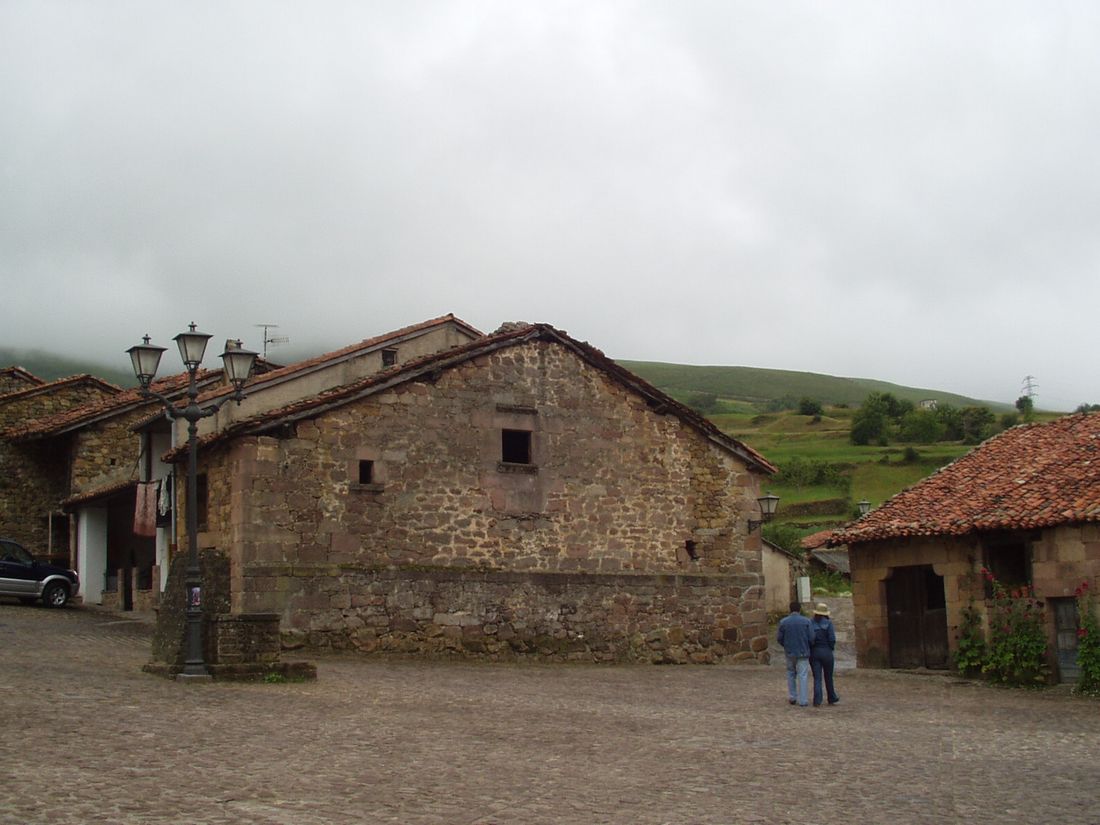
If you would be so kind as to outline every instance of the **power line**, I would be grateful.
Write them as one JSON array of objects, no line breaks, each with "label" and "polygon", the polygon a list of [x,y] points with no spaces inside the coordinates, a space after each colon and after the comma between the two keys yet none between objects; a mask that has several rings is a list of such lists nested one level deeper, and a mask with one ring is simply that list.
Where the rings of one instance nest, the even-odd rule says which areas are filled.
[{"label": "power line", "polygon": [[1033,400],[1039,385],[1036,382],[1035,376],[1027,375],[1023,380],[1022,386],[1021,390],[1026,397]]}]

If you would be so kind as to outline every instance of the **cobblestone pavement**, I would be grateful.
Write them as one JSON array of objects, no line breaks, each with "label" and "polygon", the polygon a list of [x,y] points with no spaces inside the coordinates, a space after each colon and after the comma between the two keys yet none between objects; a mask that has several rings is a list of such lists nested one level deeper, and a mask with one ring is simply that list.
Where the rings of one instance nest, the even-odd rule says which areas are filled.
[{"label": "cobblestone pavement", "polygon": [[1100,822],[1100,704],[1055,690],[1038,693],[996,689],[941,676],[846,670],[837,675],[842,704],[829,709],[789,707],[780,666],[614,667],[468,664],[320,657],[316,684],[179,684],[141,673],[150,639],[150,626],[83,608],[53,610],[0,603],[0,823],[253,823],[284,825],[331,823],[785,823]]}]

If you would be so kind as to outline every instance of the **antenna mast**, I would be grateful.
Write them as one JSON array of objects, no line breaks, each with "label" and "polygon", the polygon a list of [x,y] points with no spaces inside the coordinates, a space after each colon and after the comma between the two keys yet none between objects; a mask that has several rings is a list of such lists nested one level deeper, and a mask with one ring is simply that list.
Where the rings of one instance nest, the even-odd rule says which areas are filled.
[{"label": "antenna mast", "polygon": [[279,324],[268,323],[264,324],[255,324],[254,326],[263,329],[263,358],[267,360],[268,345],[275,345],[288,343],[290,339],[288,336],[273,336],[269,335],[269,330],[278,328]]}]

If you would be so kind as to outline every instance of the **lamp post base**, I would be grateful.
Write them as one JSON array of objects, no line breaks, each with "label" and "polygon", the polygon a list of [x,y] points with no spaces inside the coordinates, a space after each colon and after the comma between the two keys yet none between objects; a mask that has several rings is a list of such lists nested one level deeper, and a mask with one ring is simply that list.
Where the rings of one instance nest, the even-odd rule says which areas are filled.
[{"label": "lamp post base", "polygon": [[177,682],[192,683],[198,683],[213,682],[213,677],[208,673],[189,673],[181,672],[174,677]]}]

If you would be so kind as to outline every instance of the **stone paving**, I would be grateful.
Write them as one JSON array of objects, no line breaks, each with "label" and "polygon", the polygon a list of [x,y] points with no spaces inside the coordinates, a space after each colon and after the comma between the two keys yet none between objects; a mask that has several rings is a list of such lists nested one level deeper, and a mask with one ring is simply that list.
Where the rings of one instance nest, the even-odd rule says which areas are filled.
[{"label": "stone paving", "polygon": [[322,823],[408,823],[480,825],[523,823],[1100,823],[1100,704],[1057,689],[1038,693],[997,689],[944,676],[845,670],[838,674],[841,705],[820,709],[789,707],[780,665],[657,667],[502,665],[320,657],[318,682],[293,684],[179,684],[141,673],[151,641],[149,625],[83,608],[52,610],[0,602],[0,823],[258,823],[262,825],[318,825]]}]

